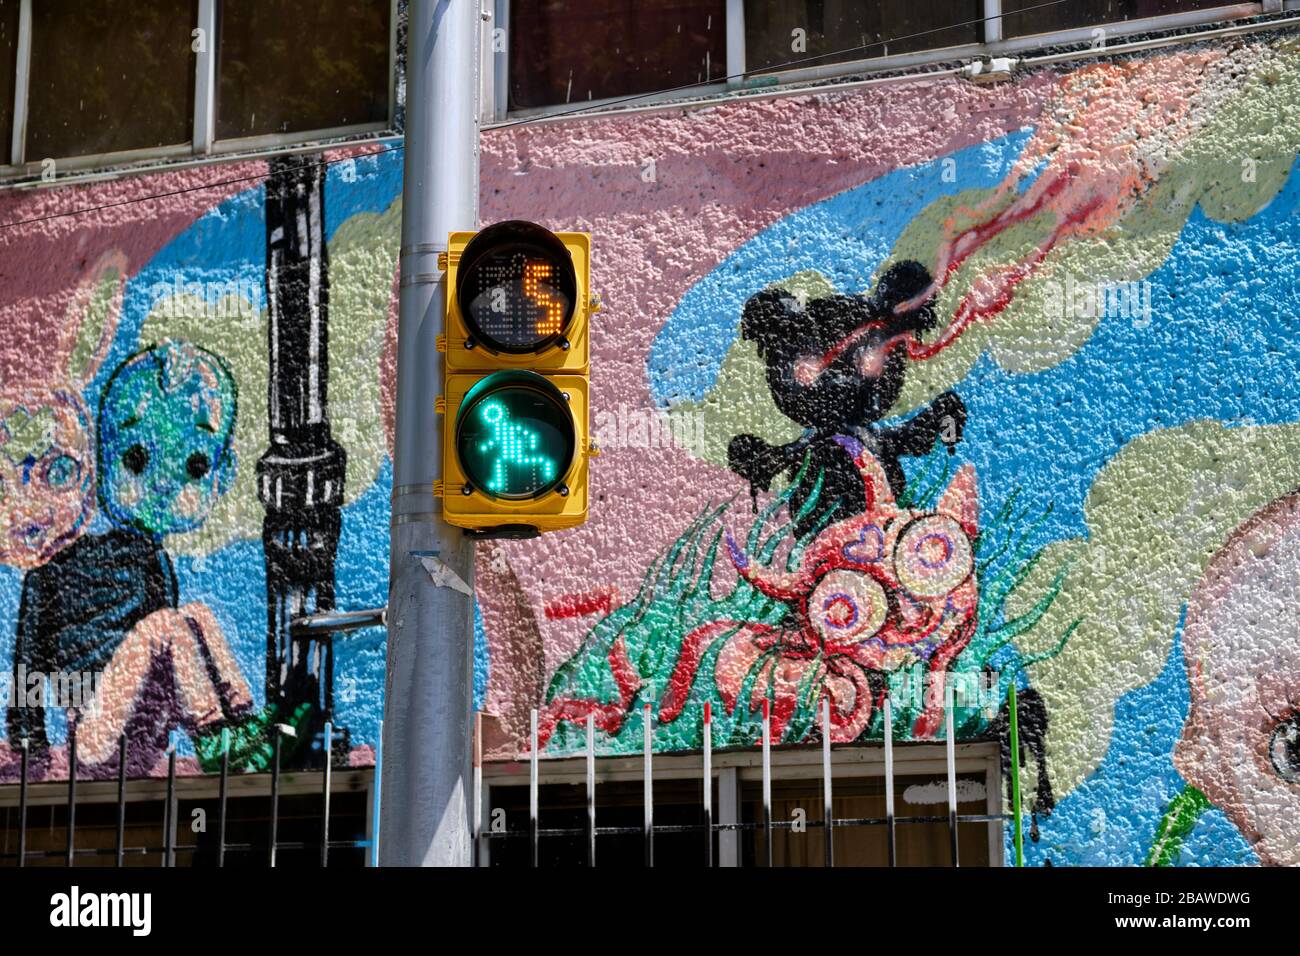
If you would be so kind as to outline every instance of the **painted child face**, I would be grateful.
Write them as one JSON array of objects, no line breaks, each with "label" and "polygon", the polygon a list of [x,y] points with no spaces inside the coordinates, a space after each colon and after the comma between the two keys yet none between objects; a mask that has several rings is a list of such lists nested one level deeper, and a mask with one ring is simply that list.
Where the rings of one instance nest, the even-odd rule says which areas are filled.
[{"label": "painted child face", "polygon": [[0,562],[26,570],[44,564],[62,548],[74,540],[84,531],[93,503],[94,458],[91,447],[89,414],[80,398],[68,389],[56,389],[46,392],[0,393]]},{"label": "painted child face", "polygon": [[99,414],[100,499],[105,512],[116,524],[158,536],[192,530],[202,524],[234,474],[234,456],[231,444],[236,412],[236,391],[233,379],[220,358],[190,343],[165,342],[129,358],[111,377],[102,397]]},{"label": "painted child face", "polygon": [[1237,529],[1211,561],[1188,604],[1182,640],[1190,693],[1189,715],[1173,758],[1180,772],[1232,820],[1265,864],[1300,866],[1300,849],[1293,824],[1300,812],[1300,624],[1295,610],[1300,600],[1296,569],[1300,560],[1300,493],[1292,493],[1270,504]]}]

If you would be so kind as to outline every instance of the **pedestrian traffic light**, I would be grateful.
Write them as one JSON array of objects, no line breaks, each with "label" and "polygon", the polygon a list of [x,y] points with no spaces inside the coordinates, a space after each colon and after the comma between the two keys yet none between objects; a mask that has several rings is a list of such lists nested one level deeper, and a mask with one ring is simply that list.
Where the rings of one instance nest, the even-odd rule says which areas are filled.
[{"label": "pedestrian traffic light", "polygon": [[446,522],[484,536],[522,537],[583,524],[588,511],[588,458],[595,453],[588,428],[589,316],[596,308],[590,289],[590,238],[583,233],[554,233],[530,222],[511,220],[473,232],[451,233],[443,267],[446,272],[445,335],[438,340],[445,357],[446,380],[443,401],[443,480],[435,490],[441,495]]}]

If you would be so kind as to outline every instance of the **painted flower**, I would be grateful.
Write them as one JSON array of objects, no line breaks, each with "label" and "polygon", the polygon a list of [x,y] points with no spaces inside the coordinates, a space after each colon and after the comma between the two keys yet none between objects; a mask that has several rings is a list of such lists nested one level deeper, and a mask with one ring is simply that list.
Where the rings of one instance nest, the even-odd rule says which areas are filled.
[{"label": "painted flower", "polygon": [[770,698],[773,739],[779,740],[802,703],[820,709],[822,699],[829,699],[833,741],[851,741],[866,729],[874,709],[882,703],[887,673],[924,660],[930,675],[928,702],[912,729],[915,738],[933,737],[943,721],[943,686],[947,670],[975,633],[978,596],[974,559],[978,522],[978,494],[973,468],[961,467],[932,512],[898,507],[880,463],[856,441],[841,437],[841,443],[853,454],[864,482],[867,506],[863,513],[830,525],[814,539],[793,572],[757,564],[728,536],[728,548],[737,572],[760,592],[787,605],[790,611],[780,625],[735,621],[712,621],[687,634],[660,709],[659,720],[670,723],[683,711],[706,654],[721,640],[712,678],[728,712],[735,712],[748,685],[750,712]]}]

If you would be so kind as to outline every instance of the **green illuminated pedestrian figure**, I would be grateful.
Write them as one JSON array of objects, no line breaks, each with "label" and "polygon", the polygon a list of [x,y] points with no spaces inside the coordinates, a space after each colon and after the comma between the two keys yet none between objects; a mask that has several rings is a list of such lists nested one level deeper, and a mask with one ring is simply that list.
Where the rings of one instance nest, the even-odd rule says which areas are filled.
[{"label": "green illuminated pedestrian figure", "polygon": [[500,494],[508,493],[510,488],[509,470],[511,466],[535,469],[541,478],[539,484],[545,484],[554,478],[556,470],[555,460],[537,452],[541,438],[536,431],[511,420],[504,405],[498,401],[491,401],[484,404],[481,413],[483,420],[492,428],[492,437],[478,445],[481,453],[495,452],[492,468],[492,476],[487,483],[488,490]]}]

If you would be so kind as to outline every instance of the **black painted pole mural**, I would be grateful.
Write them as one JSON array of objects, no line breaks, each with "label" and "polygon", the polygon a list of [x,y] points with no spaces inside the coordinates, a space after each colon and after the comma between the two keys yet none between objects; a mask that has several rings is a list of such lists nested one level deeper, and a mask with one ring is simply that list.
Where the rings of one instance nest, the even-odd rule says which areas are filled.
[{"label": "black painted pole mural", "polygon": [[334,610],[335,560],[340,528],[346,454],[331,436],[327,400],[328,358],[328,260],[324,222],[325,169],[318,157],[291,156],[271,160],[266,192],[267,261],[266,287],[269,316],[269,369],[268,400],[270,445],[257,464],[259,496],[266,510],[263,531],[268,593],[267,702],[278,706],[282,720],[298,726],[298,745],[289,762],[300,767],[321,763],[321,750],[316,744],[333,707],[333,648],[330,634],[294,637],[290,622],[301,615]]}]

